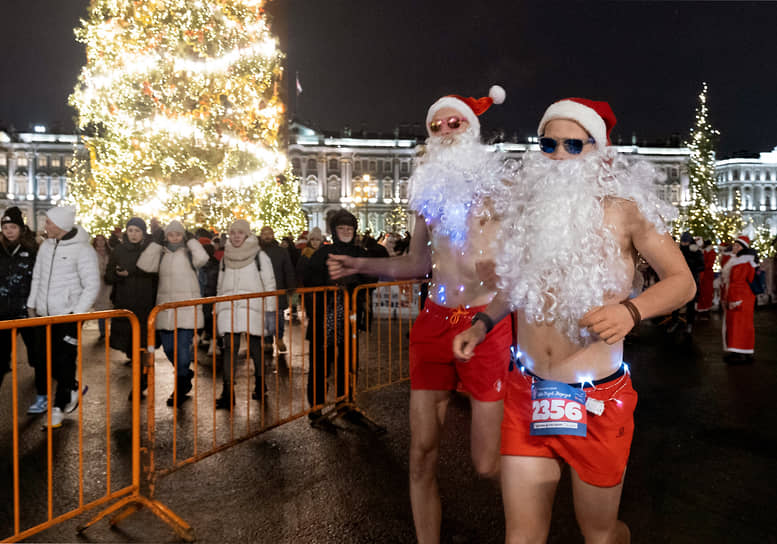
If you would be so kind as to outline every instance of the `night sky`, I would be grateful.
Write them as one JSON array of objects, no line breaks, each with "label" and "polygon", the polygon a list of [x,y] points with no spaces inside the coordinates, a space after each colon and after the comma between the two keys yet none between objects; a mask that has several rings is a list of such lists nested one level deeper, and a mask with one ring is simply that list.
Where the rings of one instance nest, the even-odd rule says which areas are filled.
[{"label": "night sky", "polygon": [[[276,0],[268,6],[274,18],[273,26],[287,55],[285,66],[290,111],[313,127],[336,132],[346,124],[355,130],[390,133],[396,125],[422,122],[429,104],[444,93],[484,96],[493,82],[507,89],[507,102],[493,108],[480,119],[484,130],[502,129],[523,139],[535,133],[537,121],[550,101],[574,95],[609,101],[619,119],[614,138],[627,142],[636,133],[638,142],[664,140],[675,133],[687,136],[702,81],[708,81],[712,123],[721,131],[719,155],[772,150],[777,143],[777,3],[667,2],[606,2],[407,0]],[[39,123],[72,131],[74,111],[65,103],[85,59],[83,48],[74,41],[72,29],[86,13],[87,0],[28,0],[4,3],[1,34],[0,125],[23,131]],[[304,88],[295,109],[293,86],[296,71]]]}]

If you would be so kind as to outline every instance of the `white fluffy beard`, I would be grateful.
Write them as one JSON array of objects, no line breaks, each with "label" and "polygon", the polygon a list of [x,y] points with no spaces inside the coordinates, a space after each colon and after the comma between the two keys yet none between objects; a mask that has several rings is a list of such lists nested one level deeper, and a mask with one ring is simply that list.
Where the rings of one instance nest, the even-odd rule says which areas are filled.
[{"label": "white fluffy beard", "polygon": [[[409,208],[424,216],[427,224],[433,223],[437,233],[447,236],[454,245],[462,246],[467,240],[469,210],[480,208],[487,197],[493,203],[508,203],[509,188],[503,180],[511,178],[510,164],[505,165],[503,155],[480,143],[479,136],[466,132],[450,137],[430,137],[427,141],[425,153],[410,179],[410,189]],[[491,210],[498,213],[502,211],[501,206],[491,206]]]},{"label": "white fluffy beard", "polygon": [[620,248],[613,234],[604,223],[604,197],[615,197],[635,202],[643,215],[662,233],[667,232],[667,223],[676,213],[673,208],[656,197],[653,184],[660,174],[645,161],[630,163],[613,149],[607,148],[573,160],[554,161],[537,152],[525,154],[512,198],[514,207],[503,216],[503,226],[497,246],[496,271],[499,276],[499,286],[508,296],[513,307],[521,309],[530,323],[553,325],[571,340],[580,344],[591,341],[587,330],[579,327],[578,322],[587,311],[602,304],[606,294],[620,291],[631,281],[622,265]]}]

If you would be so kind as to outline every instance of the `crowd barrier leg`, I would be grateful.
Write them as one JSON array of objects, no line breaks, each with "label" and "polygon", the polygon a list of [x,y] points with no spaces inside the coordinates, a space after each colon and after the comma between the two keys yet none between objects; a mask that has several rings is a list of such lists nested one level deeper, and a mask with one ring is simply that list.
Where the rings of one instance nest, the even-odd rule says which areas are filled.
[{"label": "crowd barrier leg", "polygon": [[[80,535],[87,529],[101,520],[110,517],[109,523],[112,527],[133,514],[145,508],[170,527],[184,542],[192,542],[196,539],[194,529],[184,520],[161,502],[153,498],[154,490],[154,480],[153,447],[140,447],[139,442],[134,449],[138,458],[133,461],[139,464],[143,455],[143,480],[135,482],[135,490],[132,494],[121,499],[100,512],[94,517],[85,523],[77,527],[77,531]],[[149,414],[153,414],[155,405],[154,400],[154,351],[151,347],[140,352],[137,372],[133,371],[133,392],[138,394],[132,395],[133,409],[140,413],[140,399],[142,394],[141,376],[145,375],[149,394],[148,408]],[[153,442],[153,417],[149,418],[149,440]]]}]

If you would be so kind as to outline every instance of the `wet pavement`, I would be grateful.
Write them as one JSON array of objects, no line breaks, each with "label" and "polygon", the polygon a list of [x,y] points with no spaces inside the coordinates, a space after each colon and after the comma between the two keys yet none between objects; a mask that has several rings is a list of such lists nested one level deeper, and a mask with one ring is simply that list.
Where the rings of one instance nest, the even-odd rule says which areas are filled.
[{"label": "wet pavement", "polygon": [[[722,361],[719,314],[698,321],[692,339],[667,336],[662,328],[647,322],[627,344],[625,359],[630,365],[639,399],[634,440],[621,503],[621,518],[630,526],[634,542],[702,543],[777,543],[777,429],[773,399],[777,390],[777,307],[756,311],[756,361],[753,365],[730,366]],[[408,383],[359,395],[359,405],[388,429],[382,436],[340,418],[332,433],[311,428],[304,416],[171,474],[157,482],[156,497],[193,527],[198,542],[329,543],[414,542],[408,491]],[[498,485],[477,478],[469,460],[469,407],[466,398],[457,396],[451,404],[445,426],[439,472],[443,511],[443,543],[495,543],[504,541],[504,521]],[[129,421],[126,410],[129,373],[117,352],[111,352],[110,409],[106,412],[104,349],[96,340],[97,328],[86,326],[84,380],[91,387],[84,399],[84,495],[102,492],[106,485],[105,450],[111,450],[111,489],[117,489],[128,482]],[[46,434],[39,429],[41,417],[24,415],[34,396],[31,371],[22,364],[19,391],[23,523],[41,522],[46,511]],[[122,521],[114,530],[104,520],[79,537],[74,528],[90,517],[89,513],[27,539],[39,542],[173,542],[178,539],[166,525],[144,510]],[[78,427],[71,415],[63,428],[56,431],[53,445],[55,514],[77,503],[78,459],[76,454]],[[1,455],[0,538],[12,534],[10,377],[0,387]],[[582,542],[575,522],[568,476],[565,472],[557,496],[549,543]],[[290,399],[273,389],[265,412],[246,401],[235,411],[235,424],[282,417]],[[303,405],[304,359],[294,355],[286,362],[292,373],[267,374],[296,393],[287,414]],[[228,434],[230,415],[201,410],[202,426],[198,425],[200,448],[214,435]],[[158,354],[157,422],[169,430],[171,410],[163,404],[171,385],[162,354]],[[214,389],[208,361],[197,367],[202,391]],[[179,410],[179,429],[191,424],[193,401]],[[190,453],[194,446],[183,432],[176,447]],[[111,414],[111,432],[105,431],[104,414]]]}]

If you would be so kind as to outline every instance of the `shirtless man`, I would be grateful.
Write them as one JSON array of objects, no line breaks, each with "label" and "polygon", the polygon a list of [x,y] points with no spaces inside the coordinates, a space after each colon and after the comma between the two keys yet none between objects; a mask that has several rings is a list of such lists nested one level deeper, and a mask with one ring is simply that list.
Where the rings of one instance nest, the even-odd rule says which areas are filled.
[{"label": "shirtless man", "polygon": [[[680,252],[667,231],[666,223],[674,211],[653,196],[651,184],[657,173],[646,162],[630,164],[607,144],[616,118],[607,103],[574,98],[552,103],[543,117],[538,130],[541,153],[527,153],[516,183],[515,211],[503,217],[503,247],[496,259],[499,291],[482,318],[454,339],[454,354],[466,361],[494,323],[498,323],[515,307],[518,327],[517,366],[508,376],[502,431],[502,486],[506,517],[507,542],[538,543],[547,541],[555,493],[564,463],[570,466],[576,516],[586,543],[630,542],[629,528],[618,519],[618,508],[633,431],[633,412],[638,397],[632,388],[628,367],[622,360],[623,338],[641,319],[667,314],[695,296],[695,284]],[[629,301],[638,253],[657,271],[660,281]]]},{"label": "shirtless man", "polygon": [[331,255],[328,262],[332,278],[363,273],[398,279],[420,278],[432,271],[428,299],[411,332],[410,343],[411,386],[410,403],[410,494],[417,538],[420,543],[440,542],[441,510],[436,471],[442,428],[451,393],[459,381],[470,395],[472,408],[471,433],[471,451],[475,468],[482,476],[497,477],[499,466],[499,449],[504,381],[509,363],[510,322],[497,326],[475,353],[471,365],[457,362],[452,353],[452,338],[468,327],[474,315],[491,301],[495,291],[480,281],[476,268],[479,261],[489,261],[489,241],[493,239],[493,216],[499,207],[491,202],[506,203],[507,188],[502,180],[504,167],[501,156],[480,143],[479,115],[494,102],[501,103],[505,96],[502,87],[492,87],[489,98],[474,99],[451,95],[442,97],[429,108],[426,124],[429,135],[426,151],[411,179],[410,207],[417,213],[409,254],[385,259],[367,259]]}]

